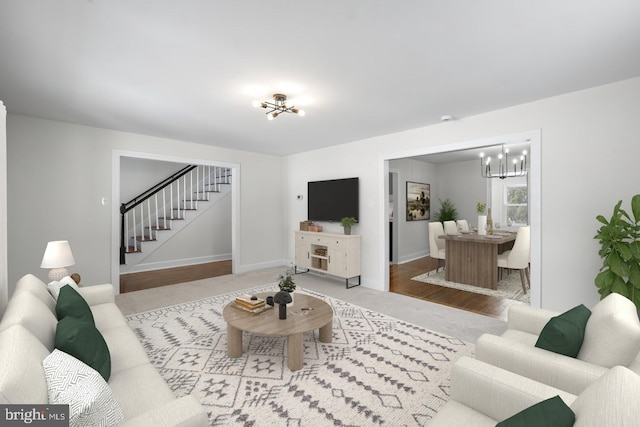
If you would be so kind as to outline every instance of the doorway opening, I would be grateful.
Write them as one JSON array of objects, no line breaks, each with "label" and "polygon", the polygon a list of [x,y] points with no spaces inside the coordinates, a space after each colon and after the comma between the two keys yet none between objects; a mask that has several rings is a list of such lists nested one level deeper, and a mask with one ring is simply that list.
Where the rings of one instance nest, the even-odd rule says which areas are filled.
[{"label": "doorway opening", "polygon": [[[541,234],[540,219],[541,215],[540,204],[541,174],[541,130],[534,130],[515,134],[505,135],[441,146],[428,147],[408,152],[387,155],[382,159],[384,176],[388,178],[394,160],[411,159],[421,156],[436,155],[446,156],[461,153],[469,153],[484,147],[500,145],[506,141],[527,141],[530,148],[530,165],[528,170],[529,190],[528,210],[531,229],[531,287],[529,291],[531,307],[540,307],[540,258]],[[403,265],[428,255],[428,243],[425,229],[422,235],[416,232],[420,222],[427,229],[426,221],[411,222],[412,229],[408,229],[408,223],[402,223],[402,213],[395,209],[394,214],[399,222],[397,236],[399,243],[395,247],[402,246],[405,236],[425,236],[422,242],[422,253],[417,255],[412,259],[403,259],[401,254],[398,259],[399,265]],[[385,245],[381,245],[383,249],[379,255],[381,260],[388,260],[391,235],[387,221],[383,221],[385,226],[381,231],[385,237]],[[383,219],[386,220],[390,212],[391,201],[389,197],[389,180],[385,178],[383,193],[384,206]],[[385,270],[385,290],[389,291],[390,269],[389,261],[383,263]],[[433,210],[437,209],[437,200],[438,194],[436,189],[435,196],[431,204]],[[402,211],[401,193],[395,202]],[[406,177],[399,173],[399,185],[406,181]],[[487,192],[487,199],[491,194]]]},{"label": "doorway opening", "polygon": [[[119,293],[121,288],[120,277],[121,219],[120,211],[122,170],[121,166],[123,159],[137,159],[180,164],[194,164],[215,167],[228,168],[233,178],[229,184],[230,204],[230,223],[226,225],[231,229],[231,246],[230,275],[237,270],[238,248],[237,240],[239,221],[239,196],[240,168],[239,164],[191,158],[114,150],[112,154],[112,198],[113,202],[111,214],[112,218],[111,273],[111,281],[115,289]],[[161,264],[167,273],[171,272],[171,267],[177,267],[181,265],[174,266],[166,262]]]}]

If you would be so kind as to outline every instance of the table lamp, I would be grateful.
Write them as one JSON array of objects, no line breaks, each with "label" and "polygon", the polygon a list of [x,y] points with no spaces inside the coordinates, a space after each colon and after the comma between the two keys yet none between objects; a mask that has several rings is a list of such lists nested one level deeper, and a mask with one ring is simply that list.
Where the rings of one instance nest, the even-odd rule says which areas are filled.
[{"label": "table lamp", "polygon": [[48,242],[41,264],[41,268],[50,268],[48,275],[49,280],[58,281],[69,274],[65,267],[76,264],[68,241],[64,241],[52,241]]}]

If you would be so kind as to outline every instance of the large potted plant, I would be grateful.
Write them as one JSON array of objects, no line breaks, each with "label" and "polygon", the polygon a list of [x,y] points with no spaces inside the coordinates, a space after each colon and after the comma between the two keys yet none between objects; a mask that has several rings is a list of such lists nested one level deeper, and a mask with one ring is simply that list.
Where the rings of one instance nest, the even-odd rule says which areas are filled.
[{"label": "large potted plant", "polygon": [[595,218],[602,224],[594,238],[598,240],[601,246],[599,254],[603,261],[603,265],[595,279],[595,284],[602,299],[610,293],[618,293],[630,299],[640,310],[640,193],[631,198],[631,215],[621,208],[622,199],[615,206],[611,217],[608,221],[604,216],[599,215]]},{"label": "large potted plant", "polygon": [[451,202],[448,198],[444,200],[438,199],[441,206],[439,211],[434,214],[434,220],[441,222],[452,220],[454,221],[458,219],[458,214],[457,209],[454,205],[452,201]]}]

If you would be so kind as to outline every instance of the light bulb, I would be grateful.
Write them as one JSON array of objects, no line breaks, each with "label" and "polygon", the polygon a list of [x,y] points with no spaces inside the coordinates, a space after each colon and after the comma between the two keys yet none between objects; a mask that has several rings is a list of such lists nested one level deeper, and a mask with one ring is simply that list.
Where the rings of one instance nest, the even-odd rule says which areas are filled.
[{"label": "light bulb", "polygon": [[502,153],[501,155],[500,153],[498,156],[498,159],[502,159],[503,157]]},{"label": "light bulb", "polygon": [[527,150],[523,150],[522,154],[525,155],[527,154]]},{"label": "light bulb", "polygon": [[485,156],[484,152],[481,152],[480,154],[480,158],[484,158],[484,154]]},{"label": "light bulb", "polygon": [[252,106],[256,108],[260,108],[262,103],[259,101],[255,100],[252,102]]},{"label": "light bulb", "polygon": [[273,112],[268,114],[267,115],[267,119],[269,120],[273,120],[276,116],[277,115]]},{"label": "light bulb", "polygon": [[486,163],[488,166],[491,160],[491,157],[487,157]]},{"label": "light bulb", "polygon": [[306,112],[305,111],[300,109],[300,110],[297,111],[297,114],[302,117],[306,115]]},{"label": "light bulb", "polygon": [[517,163],[517,159],[513,159],[513,161],[512,161],[515,166]]}]

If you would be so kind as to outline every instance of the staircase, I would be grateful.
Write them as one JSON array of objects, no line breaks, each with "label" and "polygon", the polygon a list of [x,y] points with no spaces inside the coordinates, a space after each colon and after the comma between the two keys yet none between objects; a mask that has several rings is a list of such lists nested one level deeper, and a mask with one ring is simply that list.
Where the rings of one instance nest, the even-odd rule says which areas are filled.
[{"label": "staircase", "polygon": [[120,209],[121,219],[120,272],[125,273],[133,271],[135,266],[159,248],[215,203],[230,194],[231,168],[205,165],[189,165],[155,185],[130,201],[122,204]]}]

